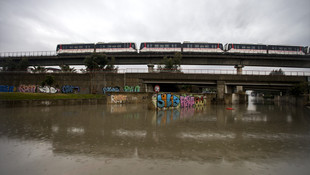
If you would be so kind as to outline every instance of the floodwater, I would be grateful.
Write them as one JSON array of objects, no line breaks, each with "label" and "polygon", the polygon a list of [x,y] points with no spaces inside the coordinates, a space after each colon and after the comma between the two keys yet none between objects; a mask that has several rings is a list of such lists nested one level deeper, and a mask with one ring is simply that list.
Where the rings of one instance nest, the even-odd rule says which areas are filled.
[{"label": "floodwater", "polygon": [[96,105],[41,107],[24,107],[0,108],[0,175],[6,175],[27,174],[31,175],[42,174],[74,175],[85,174],[133,174],[137,175],[148,174],[176,174],[180,175],[197,174],[236,174],[240,175],[261,174],[271,174],[288,175],[295,174],[310,175],[310,109],[299,107],[257,102],[247,105],[230,106],[218,105],[211,105],[203,107],[176,110],[158,111],[148,110],[146,106],[133,104],[125,105]]}]

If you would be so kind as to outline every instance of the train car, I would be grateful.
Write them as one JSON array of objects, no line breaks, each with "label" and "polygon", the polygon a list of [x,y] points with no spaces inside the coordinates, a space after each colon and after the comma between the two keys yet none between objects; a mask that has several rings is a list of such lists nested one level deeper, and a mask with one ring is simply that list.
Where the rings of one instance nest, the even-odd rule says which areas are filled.
[{"label": "train car", "polygon": [[308,55],[310,54],[309,52],[310,52],[309,48],[310,50],[310,46],[307,46],[303,48],[304,53]]},{"label": "train car", "polygon": [[273,54],[290,55],[305,55],[304,51],[304,47],[302,46],[292,46],[276,45],[268,45],[268,54]]},{"label": "train car", "polygon": [[96,49],[96,53],[135,53],[137,52],[136,45],[136,44],[132,42],[120,43],[110,43],[98,42],[100,43],[96,43],[95,47]]},{"label": "train car", "polygon": [[186,53],[223,53],[223,44],[221,43],[215,43],[197,42],[192,43],[190,42],[184,42],[182,46],[183,46],[183,52]]},{"label": "train car", "polygon": [[227,43],[229,44],[225,44],[224,49],[226,53],[238,53],[255,54],[267,54],[267,45],[259,44],[243,44],[231,43]]},{"label": "train car", "polygon": [[66,54],[74,54],[89,53],[93,53],[95,50],[95,44],[93,43],[81,43],[77,44],[58,44],[56,48],[56,51],[57,55]]},{"label": "train car", "polygon": [[146,53],[151,52],[155,53],[172,52],[181,52],[182,50],[181,43],[179,42],[142,42],[140,46],[140,53]]}]

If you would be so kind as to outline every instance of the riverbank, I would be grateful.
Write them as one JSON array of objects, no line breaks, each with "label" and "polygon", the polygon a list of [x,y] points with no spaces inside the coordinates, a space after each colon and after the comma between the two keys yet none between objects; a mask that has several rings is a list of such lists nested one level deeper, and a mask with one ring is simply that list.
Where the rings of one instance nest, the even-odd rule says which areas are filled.
[{"label": "riverbank", "polygon": [[45,93],[30,93],[12,92],[0,92],[0,100],[42,100],[61,99],[101,99],[106,98],[105,95],[99,94],[63,94],[59,93],[55,94]]},{"label": "riverbank", "polygon": [[96,104],[105,104],[107,100],[106,96],[101,94],[58,94],[36,93],[28,93],[10,92],[8,93],[4,92],[0,92],[0,106],[2,107],[23,106],[27,105],[34,106],[49,106],[54,105],[52,106],[63,105],[69,105]]}]

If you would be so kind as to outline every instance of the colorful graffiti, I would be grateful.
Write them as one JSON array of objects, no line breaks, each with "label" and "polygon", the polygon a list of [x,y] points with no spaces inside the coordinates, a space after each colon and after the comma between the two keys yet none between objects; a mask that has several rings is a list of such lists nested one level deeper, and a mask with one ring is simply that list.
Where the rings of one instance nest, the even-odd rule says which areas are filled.
[{"label": "colorful graffiti", "polygon": [[157,97],[157,107],[161,108],[166,107],[176,107],[180,104],[180,100],[179,97],[170,93],[166,94],[158,94]]},{"label": "colorful graffiti", "polygon": [[132,86],[125,86],[124,88],[124,92],[140,92],[140,86],[134,86],[136,87]]},{"label": "colorful graffiti", "polygon": [[120,92],[120,88],[116,86],[117,87],[106,87],[102,88],[103,93],[105,94],[107,92]]},{"label": "colorful graffiti", "polygon": [[18,87],[18,91],[20,92],[35,93],[36,91],[36,85],[21,85]]},{"label": "colorful graffiti", "polygon": [[180,95],[174,95],[171,93],[165,93],[161,94],[153,95],[152,100],[154,105],[158,108],[167,108],[174,107],[174,108],[181,107],[181,108],[196,107],[206,105],[206,97],[201,95],[184,95],[178,96]]},{"label": "colorful graffiti", "polygon": [[181,106],[182,108],[189,107],[193,107],[195,103],[195,98],[192,96],[180,96],[181,102]]},{"label": "colorful graffiti", "polygon": [[45,93],[55,93],[60,92],[60,89],[54,88],[55,87],[45,86],[43,87],[41,86],[38,87],[38,92]]},{"label": "colorful graffiti", "polygon": [[126,103],[127,99],[127,96],[125,95],[111,95],[111,103]]},{"label": "colorful graffiti", "polygon": [[80,91],[80,88],[78,86],[66,85],[62,87],[62,92],[65,93],[76,93]]},{"label": "colorful graffiti", "polygon": [[13,87],[15,86],[1,85],[0,86],[0,92],[13,92],[15,88]]}]

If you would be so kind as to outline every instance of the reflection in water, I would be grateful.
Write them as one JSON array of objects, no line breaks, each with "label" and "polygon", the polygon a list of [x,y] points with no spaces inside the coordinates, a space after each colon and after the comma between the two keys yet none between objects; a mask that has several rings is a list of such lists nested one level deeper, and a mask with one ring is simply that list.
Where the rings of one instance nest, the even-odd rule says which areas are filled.
[{"label": "reflection in water", "polygon": [[[154,161],[167,161],[179,168],[166,168],[167,172],[185,174],[182,170],[183,165],[203,171],[206,167],[199,164],[215,164],[224,168],[224,174],[231,172],[230,166],[240,170],[239,174],[246,174],[250,173],[247,167],[251,167],[255,174],[260,173],[259,168],[255,168],[255,164],[267,167],[265,173],[272,169],[271,165],[278,165],[277,169],[289,168],[294,169],[293,165],[297,164],[306,174],[310,171],[307,166],[310,162],[310,135],[309,109],[284,106],[255,104],[250,109],[247,105],[232,106],[233,110],[226,110],[227,106],[219,105],[211,105],[198,108],[185,108],[169,110],[160,110],[156,111],[148,110],[145,105],[112,105],[45,107],[0,108],[0,153],[1,161],[0,174],[12,174],[14,168],[10,169],[6,166],[17,160],[14,152],[22,146],[15,147],[9,144],[26,146],[21,152],[31,150],[39,155],[44,154],[40,161],[52,162],[44,166],[54,166],[54,155],[58,156],[57,161],[64,161],[66,166],[73,167],[77,164],[61,159],[61,157],[68,158],[78,156],[85,156],[82,160],[86,159],[94,164],[99,163],[97,158],[104,158],[105,167],[113,160],[118,161],[118,166],[132,170],[130,166],[125,166],[124,162],[128,163],[136,161],[144,160],[144,166],[154,165]],[[152,168],[144,170],[144,173],[158,172]],[[48,147],[45,151],[37,152],[36,148],[43,148],[42,146]],[[104,172],[109,169],[101,169],[95,168],[96,172]],[[62,169],[55,169],[49,174],[56,174]],[[141,168],[139,163],[132,169]],[[14,174],[21,174],[23,167],[19,171]],[[32,171],[28,174],[41,174]],[[23,161],[30,160],[25,156]],[[116,167],[108,167],[116,171]],[[281,173],[287,175],[290,171]],[[199,162],[197,165],[190,161]],[[124,171],[119,174],[124,174],[128,171]],[[29,165],[35,167],[36,163]],[[235,164],[236,168],[229,164]],[[216,174],[219,171],[213,169]]]}]

